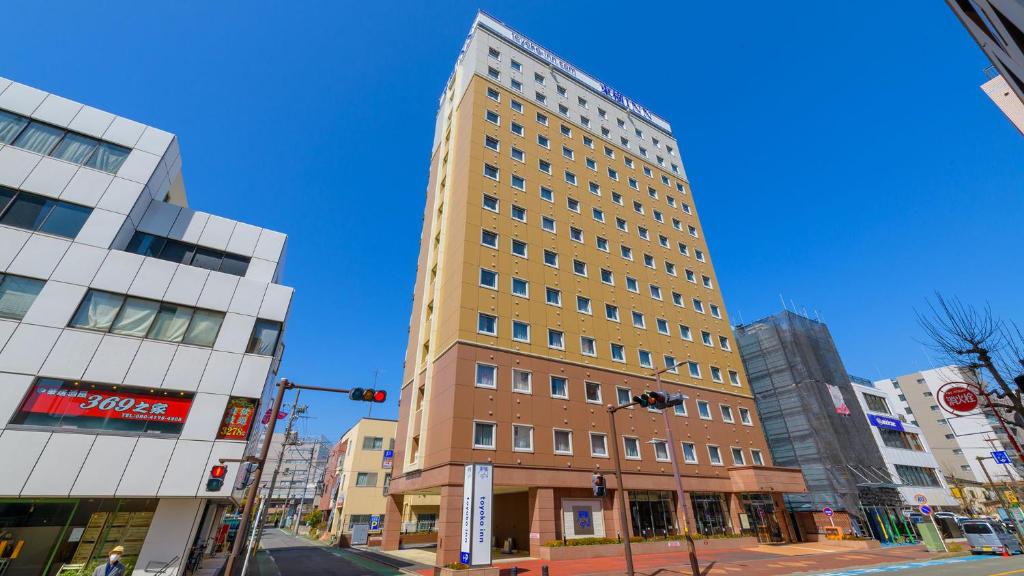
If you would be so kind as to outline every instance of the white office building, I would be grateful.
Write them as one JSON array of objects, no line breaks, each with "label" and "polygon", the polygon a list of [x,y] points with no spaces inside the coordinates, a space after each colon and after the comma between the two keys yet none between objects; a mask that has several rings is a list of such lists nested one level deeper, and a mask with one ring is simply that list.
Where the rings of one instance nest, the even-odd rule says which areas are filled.
[{"label": "white office building", "polygon": [[898,490],[908,507],[926,504],[936,510],[951,509],[956,510],[960,508],[960,502],[951,494],[938,464],[918,426],[910,423],[903,411],[896,408],[901,405],[897,395],[876,386],[870,380],[851,377],[853,388],[867,419],[871,433],[882,455],[889,476],[898,486]]},{"label": "white office building", "polygon": [[945,477],[985,484],[989,484],[989,477],[996,483],[1008,480],[1015,481],[1022,478],[1013,466],[997,464],[992,458],[992,451],[1004,451],[1012,449],[1003,445],[993,424],[981,409],[966,415],[954,415],[946,412],[939,404],[940,389],[945,385],[958,382],[977,382],[977,377],[972,371],[956,366],[946,366],[873,382],[876,388],[887,392],[899,401],[894,410],[907,416],[911,424],[918,426],[926,439]]},{"label": "white office building", "polygon": [[187,208],[178,140],[173,134],[0,77],[0,455],[0,573],[54,575],[90,574],[114,546],[123,545],[130,574],[179,574],[190,554],[216,532],[218,517],[231,494],[240,464],[228,463],[223,488],[208,491],[208,480],[219,459],[242,457],[249,436],[259,434],[258,405],[274,375],[283,347],[280,340],[294,290],[278,284],[286,237],[280,233]]}]

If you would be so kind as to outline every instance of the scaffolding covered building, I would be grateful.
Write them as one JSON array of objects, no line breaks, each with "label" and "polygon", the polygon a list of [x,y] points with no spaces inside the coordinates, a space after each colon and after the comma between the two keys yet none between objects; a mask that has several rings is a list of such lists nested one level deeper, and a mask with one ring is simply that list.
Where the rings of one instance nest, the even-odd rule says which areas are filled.
[{"label": "scaffolding covered building", "polygon": [[877,517],[897,513],[905,505],[897,488],[899,481],[888,474],[883,458],[871,434],[867,420],[827,326],[823,323],[789,311],[785,311],[749,324],[736,326],[735,334],[773,460],[778,466],[801,468],[808,492],[785,495],[785,502],[805,538],[838,529],[847,534],[876,535],[873,526]]}]

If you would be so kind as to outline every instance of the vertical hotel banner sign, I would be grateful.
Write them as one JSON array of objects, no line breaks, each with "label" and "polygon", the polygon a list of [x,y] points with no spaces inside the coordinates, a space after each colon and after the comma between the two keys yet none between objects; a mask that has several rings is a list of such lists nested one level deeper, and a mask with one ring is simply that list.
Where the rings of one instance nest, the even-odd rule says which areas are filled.
[{"label": "vertical hotel banner sign", "polygon": [[472,566],[487,566],[491,564],[491,547],[493,492],[493,467],[488,464],[465,465],[460,562]]}]

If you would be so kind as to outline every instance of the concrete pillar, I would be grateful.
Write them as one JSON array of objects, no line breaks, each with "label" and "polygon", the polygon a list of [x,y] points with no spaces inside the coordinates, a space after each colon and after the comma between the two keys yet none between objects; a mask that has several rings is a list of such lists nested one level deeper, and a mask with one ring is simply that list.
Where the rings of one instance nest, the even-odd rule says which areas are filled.
[{"label": "concrete pillar", "polygon": [[612,507],[614,519],[613,532],[607,536],[614,538],[617,534],[623,538],[627,538],[633,534],[632,527],[632,519],[629,506],[629,500],[628,491],[626,491],[626,527],[621,526],[620,503],[618,495],[615,491],[608,490],[613,499],[613,503]]},{"label": "concrete pillar", "polygon": [[742,502],[738,493],[727,493],[725,496],[729,509],[728,513],[731,521],[731,533],[738,534],[742,531],[742,524],[740,521],[740,515],[743,511]]},{"label": "concrete pillar", "polygon": [[530,555],[535,558],[540,558],[540,548],[544,543],[557,539],[557,528],[554,489],[550,488],[529,488],[529,513],[530,535],[529,541]]},{"label": "concrete pillar", "polygon": [[386,497],[385,508],[385,515],[383,529],[382,550],[398,550],[400,546],[400,542],[402,521],[402,503],[403,497],[398,494],[393,494]]},{"label": "concrete pillar", "polygon": [[791,520],[790,515],[787,511],[782,493],[772,492],[771,494],[775,509],[775,516],[780,526],[785,541],[791,543],[800,541],[796,528]]},{"label": "concrete pillar", "polygon": [[[132,574],[136,576],[146,576],[145,568],[152,563],[162,565],[170,562],[176,557],[181,561],[176,563],[163,574],[167,576],[174,576],[180,573],[187,562],[189,552],[197,530],[203,508],[206,503],[206,499],[172,498],[161,498],[159,502]],[[240,534],[236,537],[245,538],[247,535]],[[109,552],[104,549],[103,554]]]},{"label": "concrete pillar", "polygon": [[436,561],[438,567],[453,563],[458,562],[460,558],[463,494],[463,486],[442,486],[440,494],[440,505],[437,526],[438,537]]}]

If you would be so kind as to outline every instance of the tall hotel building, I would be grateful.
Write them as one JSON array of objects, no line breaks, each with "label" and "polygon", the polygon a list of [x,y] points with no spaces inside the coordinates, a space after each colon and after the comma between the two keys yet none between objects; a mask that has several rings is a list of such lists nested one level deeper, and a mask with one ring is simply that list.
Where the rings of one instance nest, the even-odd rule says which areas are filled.
[{"label": "tall hotel building", "polygon": [[223,487],[210,491],[207,480],[220,458],[241,458],[255,426],[253,420],[280,358],[281,337],[293,290],[279,284],[285,235],[187,208],[178,140],[173,134],[0,77],[0,459],[0,573],[27,575],[90,575],[114,546],[122,546],[129,574],[177,574],[217,534],[218,520],[230,498],[240,464],[228,463]]},{"label": "tall hotel building", "polygon": [[[561,538],[678,533],[683,507],[676,501],[669,451],[682,462],[690,526],[702,534],[747,532],[775,542],[793,538],[780,493],[804,490],[800,471],[772,467],[671,127],[664,119],[491,17],[479,13],[439,102],[403,384],[393,479],[385,519],[384,549],[398,548],[404,494],[440,494],[436,518],[439,564],[458,561],[464,463],[494,463],[494,541],[500,546],[509,538],[536,557],[542,544]],[[667,446],[662,413],[635,407],[617,413],[619,438],[611,438],[606,406],[655,388],[654,371],[679,363],[662,377],[664,390],[685,393],[689,399],[669,416],[679,445]],[[619,526],[611,442],[622,452],[631,525]],[[591,475],[604,472],[610,489],[604,498],[592,497]],[[595,520],[592,524],[572,521],[586,508]]]}]

